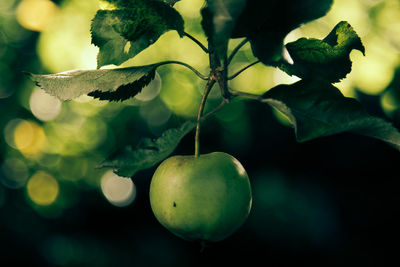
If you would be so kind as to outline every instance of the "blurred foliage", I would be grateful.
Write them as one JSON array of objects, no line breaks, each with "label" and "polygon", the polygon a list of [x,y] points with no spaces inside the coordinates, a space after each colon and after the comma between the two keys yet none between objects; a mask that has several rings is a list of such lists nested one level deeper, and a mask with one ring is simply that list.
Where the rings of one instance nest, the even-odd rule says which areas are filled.
[{"label": "blurred foliage", "polygon": [[[160,68],[154,80],[137,98],[120,103],[107,103],[84,96],[74,100],[61,102],[38,89],[22,72],[53,73],[74,69],[95,69],[98,49],[90,43],[90,23],[99,5],[98,0],[0,0],[0,243],[1,253],[0,262],[33,263],[43,266],[171,266],[222,263],[228,257],[233,263],[251,257],[276,266],[306,263],[310,266],[370,266],[391,254],[391,246],[381,237],[394,235],[395,224],[392,217],[399,201],[393,172],[399,159],[398,153],[377,141],[357,136],[341,135],[298,145],[282,114],[257,105],[236,101],[228,105],[204,125],[202,144],[204,152],[222,150],[234,155],[246,166],[254,189],[254,208],[247,224],[232,238],[218,245],[213,245],[200,255],[197,245],[178,240],[158,225],[151,213],[148,201],[148,187],[152,170],[140,172],[131,180],[120,180],[106,169],[95,168],[108,155],[128,144],[136,145],[142,137],[158,137],[164,130],[178,125],[186,118],[195,118],[205,83],[180,66]],[[366,49],[366,57],[352,52],[353,70],[337,87],[346,95],[356,97],[373,113],[388,117],[396,126],[400,126],[400,2],[396,0],[336,0],[326,16],[292,31],[285,39],[285,44],[304,36],[322,38],[340,21],[347,20],[359,34]],[[122,66],[149,64],[165,60],[181,60],[207,74],[207,55],[187,37],[182,39],[172,31],[161,36],[158,42]],[[281,71],[258,64],[237,77],[231,84],[235,90],[259,94],[278,84],[295,82],[297,78],[288,76]],[[181,0],[173,6],[184,16],[186,31],[205,43],[206,39],[200,27],[202,0]],[[249,45],[245,45],[232,63],[232,71],[239,69],[254,59]],[[193,136],[184,139],[176,153],[193,154]],[[219,103],[219,91],[211,92],[208,110]],[[240,39],[229,42],[231,51]],[[369,232],[378,229],[381,233],[375,235]]]}]

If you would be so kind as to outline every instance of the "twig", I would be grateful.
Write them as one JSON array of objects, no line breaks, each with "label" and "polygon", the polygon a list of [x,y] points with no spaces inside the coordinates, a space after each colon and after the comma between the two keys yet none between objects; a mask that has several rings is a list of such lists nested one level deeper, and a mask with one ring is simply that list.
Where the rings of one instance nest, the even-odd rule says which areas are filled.
[{"label": "twig", "polygon": [[184,31],[184,35],[189,38],[197,44],[204,52],[209,53],[208,49],[204,46],[201,42],[191,35],[185,32]]},{"label": "twig", "polygon": [[202,121],[206,119],[210,116],[222,109],[227,102],[227,101],[223,99],[221,103],[215,108],[211,111],[210,111],[201,117],[201,119]]},{"label": "twig", "polygon": [[170,64],[174,64],[181,65],[186,67],[192,71],[200,78],[204,80],[208,80],[208,76],[202,74],[197,70],[193,67],[186,63],[178,61],[165,61],[157,64],[157,66],[160,66]]},{"label": "twig", "polygon": [[236,54],[249,40],[247,37],[246,39],[245,39],[236,47],[235,48],[232,52],[228,59],[227,63],[229,64],[232,60]]},{"label": "twig", "polygon": [[231,80],[235,78],[244,71],[256,64],[262,61],[258,60],[252,63],[240,70],[236,73],[229,77],[228,76],[228,80]]}]

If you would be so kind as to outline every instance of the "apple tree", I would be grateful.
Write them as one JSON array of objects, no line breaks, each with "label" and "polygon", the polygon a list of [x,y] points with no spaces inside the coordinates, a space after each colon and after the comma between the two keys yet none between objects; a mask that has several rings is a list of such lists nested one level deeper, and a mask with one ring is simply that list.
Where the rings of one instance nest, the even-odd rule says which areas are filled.
[{"label": "apple tree", "polygon": [[[381,140],[400,150],[400,133],[391,123],[381,118],[370,115],[356,99],[345,97],[335,85],[349,74],[352,68],[350,53],[355,49],[365,55],[365,48],[355,29],[346,21],[339,21],[323,39],[306,37],[284,44],[284,38],[293,30],[303,24],[325,16],[334,0],[275,0],[271,1],[251,0],[207,0],[200,11],[202,17],[201,26],[207,38],[207,44],[202,43],[185,30],[184,20],[174,6],[177,1],[162,0],[104,0],[103,9],[98,10],[91,24],[92,43],[99,48],[96,70],[77,70],[53,74],[28,74],[46,92],[62,100],[70,100],[86,94],[104,101],[123,101],[134,97],[155,78],[156,70],[172,64],[184,67],[206,82],[196,121],[188,120],[179,127],[169,129],[156,139],[144,138],[137,147],[129,146],[105,159],[100,165],[112,169],[117,175],[129,178],[142,170],[150,168],[162,162],[154,175],[150,191],[150,198],[153,210],[160,222],[175,234],[186,239],[205,241],[219,241],[233,233],[246,219],[251,207],[251,191],[248,177],[244,169],[236,159],[225,153],[218,152],[204,155],[200,153],[200,132],[202,123],[234,100],[255,101],[272,107],[286,116],[294,130],[296,140],[301,142],[344,132],[350,132]],[[208,55],[209,73],[203,73],[185,62],[173,60],[123,67],[117,67],[154,44],[167,31],[176,31],[181,38],[189,38],[200,47],[202,52]],[[256,64],[261,64],[273,68],[278,68],[290,75],[300,77],[299,81],[292,84],[281,84],[271,88],[263,88],[263,94],[253,94],[231,89],[230,82]],[[232,70],[232,63],[239,50],[249,42],[256,60],[240,70]],[[192,156],[176,156],[169,158],[184,137],[195,130],[194,152]],[[218,86],[222,102],[206,114],[204,108],[210,92]],[[230,39],[242,40],[229,54],[228,45]],[[102,68],[108,65],[116,65],[112,68]]]}]

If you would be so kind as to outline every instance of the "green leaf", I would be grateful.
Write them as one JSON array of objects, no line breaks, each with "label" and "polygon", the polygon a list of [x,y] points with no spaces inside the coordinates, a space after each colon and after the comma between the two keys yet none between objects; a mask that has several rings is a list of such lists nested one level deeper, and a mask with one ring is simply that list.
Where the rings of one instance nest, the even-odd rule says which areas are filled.
[{"label": "green leaf", "polygon": [[319,18],[325,15],[329,10],[332,4],[333,0],[272,0],[266,1],[252,0],[248,0],[245,8],[237,21],[231,36],[233,38],[241,38],[245,37],[249,39],[251,44],[253,54],[266,65],[271,65],[282,58],[283,40],[288,33],[302,24]]},{"label": "green leaf", "polygon": [[101,167],[112,167],[115,173],[120,176],[131,177],[139,171],[152,167],[166,158],[175,150],[182,138],[195,128],[196,122],[188,121],[178,128],[167,129],[162,135],[162,136],[154,140],[148,138],[142,139],[138,146],[134,150],[131,146],[127,147],[121,152],[113,156],[101,164]]},{"label": "green leaf", "polygon": [[400,133],[392,124],[380,118],[369,115],[358,101],[352,98],[344,97],[339,90],[327,82],[302,80],[292,85],[279,85],[266,92],[263,96],[262,101],[277,109],[287,116],[295,130],[296,138],[299,142],[307,141],[318,137],[331,135],[347,131],[379,139],[386,142],[396,148],[400,150]]},{"label": "green leaf", "polygon": [[69,100],[82,95],[88,94],[94,97],[103,100],[124,100],[134,96],[140,92],[142,88],[151,82],[155,76],[155,70],[159,64],[136,67],[110,69],[92,70],[79,70],[45,75],[29,74],[36,83],[40,87],[48,93],[62,100]]},{"label": "green leaf", "polygon": [[246,0],[207,0],[207,6],[204,7],[201,12],[203,18],[202,23],[203,28],[210,42],[213,46],[217,53],[220,59],[223,59],[226,54],[229,39],[237,19],[241,13],[246,3]]},{"label": "green leaf", "polygon": [[132,0],[128,4],[123,1],[114,1],[118,9],[110,10],[99,10],[93,20],[91,25],[92,43],[100,48],[97,59],[98,67],[109,64],[119,65],[125,61],[135,56],[142,51],[158,40],[161,35],[170,30],[176,30],[182,38],[184,34],[184,22],[181,16],[176,10],[166,3],[157,1]]},{"label": "green leaf", "polygon": [[346,22],[342,21],[336,25],[326,38],[322,40],[302,38],[294,42],[286,44],[286,47],[295,64],[291,65],[284,65],[282,69],[292,75],[295,75],[302,78],[311,78],[318,77],[318,79],[323,79],[329,82],[338,82],[350,72],[352,64],[350,58],[350,52],[354,49],[358,50],[365,54],[365,49],[359,37],[350,25]]}]

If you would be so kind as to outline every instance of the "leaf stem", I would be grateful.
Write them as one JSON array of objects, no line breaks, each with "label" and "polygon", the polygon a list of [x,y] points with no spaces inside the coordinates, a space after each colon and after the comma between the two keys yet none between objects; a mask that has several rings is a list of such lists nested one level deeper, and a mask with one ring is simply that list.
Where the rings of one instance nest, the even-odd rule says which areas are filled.
[{"label": "leaf stem", "polygon": [[186,63],[178,61],[173,61],[174,60],[170,61],[166,61],[155,64],[155,65],[160,66],[170,64],[175,64],[184,66],[192,71],[200,78],[204,80],[208,80],[208,76],[204,75],[201,73],[196,69],[190,65]]},{"label": "leaf stem", "polygon": [[262,61],[258,60],[254,62],[245,67],[234,74],[232,76],[228,77],[228,80],[231,80],[235,78],[244,71],[256,64]]},{"label": "leaf stem", "polygon": [[210,78],[207,83],[205,88],[204,91],[200,105],[197,118],[196,130],[195,137],[195,157],[198,157],[200,152],[200,124],[205,105],[207,98],[212,88],[216,82],[215,79]]},{"label": "leaf stem", "polygon": [[230,63],[236,54],[249,40],[247,37],[246,39],[245,39],[236,47],[234,49],[230,55],[227,62],[229,65]]},{"label": "leaf stem", "polygon": [[184,32],[184,36],[188,37],[190,39],[196,43],[205,53],[209,53],[208,49],[197,39],[191,35],[186,32]]}]

